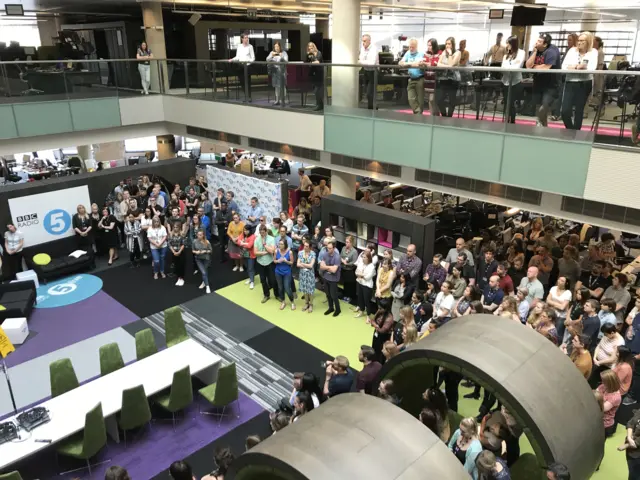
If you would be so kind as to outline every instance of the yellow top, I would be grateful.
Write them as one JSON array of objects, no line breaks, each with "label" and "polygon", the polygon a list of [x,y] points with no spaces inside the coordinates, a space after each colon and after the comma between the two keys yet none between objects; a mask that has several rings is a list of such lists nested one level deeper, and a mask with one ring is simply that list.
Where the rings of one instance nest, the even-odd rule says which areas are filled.
[{"label": "yellow top", "polygon": [[234,237],[234,238],[239,236],[243,233],[244,227],[244,222],[241,221],[237,224],[233,221],[229,223],[227,233],[229,237]]}]

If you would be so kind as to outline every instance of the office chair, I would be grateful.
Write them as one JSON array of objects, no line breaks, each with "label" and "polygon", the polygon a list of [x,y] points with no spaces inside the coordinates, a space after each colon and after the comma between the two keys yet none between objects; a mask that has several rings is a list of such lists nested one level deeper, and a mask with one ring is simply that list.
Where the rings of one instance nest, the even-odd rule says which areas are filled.
[{"label": "office chair", "polygon": [[28,71],[22,68],[21,64],[15,64],[19,71],[19,79],[24,83],[25,83],[28,88],[25,90],[21,91],[20,95],[36,95],[43,94],[44,91],[37,89],[31,87],[29,83],[28,76]]}]

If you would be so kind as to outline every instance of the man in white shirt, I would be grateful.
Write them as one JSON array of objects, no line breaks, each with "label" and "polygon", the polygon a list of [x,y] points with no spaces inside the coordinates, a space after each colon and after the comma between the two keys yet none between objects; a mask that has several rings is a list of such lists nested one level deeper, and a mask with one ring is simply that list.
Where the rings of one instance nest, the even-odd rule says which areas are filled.
[{"label": "man in white shirt", "polygon": [[365,34],[362,38],[362,46],[359,55],[358,63],[363,66],[365,88],[368,104],[368,109],[373,110],[373,101],[375,93],[375,84],[374,80],[375,76],[375,68],[373,68],[378,62],[378,53],[374,45],[371,44],[371,38],[369,34]]},{"label": "man in white shirt", "polygon": [[[231,62],[235,61],[248,63],[247,64],[246,80],[245,77],[244,67],[240,67],[238,72],[239,82],[248,102],[252,102],[251,95],[251,78],[250,63],[255,61],[255,55],[253,47],[249,42],[249,37],[247,33],[243,33],[241,36],[241,44],[237,47],[236,56],[228,60]],[[246,81],[246,90],[245,87],[245,79]]]},{"label": "man in white shirt", "polygon": [[4,249],[6,268],[6,274],[5,278],[10,279],[14,278],[16,274],[23,271],[22,264],[24,241],[24,234],[12,223],[7,224],[7,230],[4,234]]}]

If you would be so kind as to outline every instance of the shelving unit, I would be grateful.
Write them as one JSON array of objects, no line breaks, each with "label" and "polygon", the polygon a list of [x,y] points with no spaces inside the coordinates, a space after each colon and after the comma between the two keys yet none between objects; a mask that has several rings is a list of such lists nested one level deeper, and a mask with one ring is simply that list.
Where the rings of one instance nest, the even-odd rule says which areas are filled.
[{"label": "shelving unit", "polygon": [[[599,31],[591,33],[602,38],[604,46],[604,55],[605,63],[608,64],[616,56],[626,56],[628,61],[632,60],[633,50],[635,39],[635,32],[629,31]],[[567,42],[567,36],[573,32],[565,31],[546,32],[552,37],[552,43],[558,47],[562,57],[566,53],[568,45]]]},{"label": "shelving unit", "polygon": [[435,228],[435,221],[431,218],[419,216],[361,202],[351,199],[335,195],[331,195],[322,199],[322,225],[332,225],[336,240],[343,244],[347,236],[352,236],[356,241],[357,250],[363,250],[368,242],[372,242],[378,246],[378,254],[382,255],[386,249],[391,249],[395,260],[405,253],[409,244],[415,244],[417,255],[423,260],[432,258],[434,250]]}]

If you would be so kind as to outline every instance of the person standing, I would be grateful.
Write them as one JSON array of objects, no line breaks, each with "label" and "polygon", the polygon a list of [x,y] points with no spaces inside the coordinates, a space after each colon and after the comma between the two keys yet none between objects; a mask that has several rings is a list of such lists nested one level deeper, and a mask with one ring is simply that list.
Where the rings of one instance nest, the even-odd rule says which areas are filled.
[{"label": "person standing", "polygon": [[177,277],[176,286],[184,286],[185,262],[185,255],[184,251],[185,247],[185,238],[179,223],[174,223],[168,239],[168,247],[171,254],[172,261],[174,268],[174,272]]},{"label": "person standing", "polygon": [[278,241],[278,247],[274,256],[275,270],[275,275],[278,288],[279,298],[281,302],[280,310],[284,310],[286,306],[285,295],[288,297],[291,303],[291,311],[295,310],[295,305],[291,286],[292,280],[292,273],[293,255],[285,239],[280,238]]},{"label": "person standing", "polygon": [[139,61],[138,66],[138,70],[140,75],[142,87],[142,93],[148,96],[150,85],[150,59],[154,58],[152,53],[147,44],[146,41],[143,41],[137,50],[136,59]]},{"label": "person standing", "polygon": [[205,234],[203,230],[199,230],[193,244],[192,249],[199,270],[202,276],[202,283],[199,287],[199,289],[206,288],[206,292],[207,294],[211,293],[208,277],[208,271],[212,249],[210,242],[206,238]]},{"label": "person standing", "polygon": [[[564,125],[568,129],[581,130],[583,121],[585,107],[592,90],[593,78],[593,74],[567,74],[564,89],[561,113]],[[598,51],[593,48],[593,34],[590,32],[582,32],[578,38],[577,46],[569,50],[562,64],[562,70],[568,70],[596,71],[598,64]]]},{"label": "person standing", "polygon": [[104,207],[102,211],[102,216],[98,224],[99,231],[103,233],[101,236],[104,247],[109,249],[109,258],[108,265],[111,266],[114,260],[118,259],[117,253],[118,243],[119,245],[118,235],[116,229],[116,218],[109,211],[107,207]]},{"label": "person standing", "polygon": [[250,202],[250,206],[245,223],[250,226],[254,228],[258,225],[260,217],[265,214],[264,210],[260,204],[257,197],[252,197]]},{"label": "person standing", "polygon": [[372,297],[375,272],[375,266],[372,261],[371,251],[365,250],[360,256],[357,261],[355,274],[356,278],[357,305],[355,318],[360,318],[364,313],[366,316],[366,322],[370,323],[370,315],[374,315],[373,306],[371,301]]},{"label": "person standing", "polygon": [[365,93],[366,91],[368,109],[372,111],[375,93],[375,66],[378,62],[378,54],[374,45],[372,45],[371,38],[369,34],[362,35],[362,46],[359,54],[358,63],[363,66]]},{"label": "person standing", "polygon": [[329,309],[323,313],[325,315],[333,314],[336,318],[341,312],[337,285],[341,276],[341,257],[335,248],[335,244],[332,240],[326,243],[326,249],[320,252],[318,259],[320,275],[323,277]]},{"label": "person standing", "polygon": [[4,261],[6,268],[7,275],[4,277],[8,279],[16,278],[16,274],[22,271],[22,266],[24,239],[23,233],[12,223],[7,223],[7,230],[4,235]]},{"label": "person standing", "polygon": [[273,63],[269,65],[268,70],[271,75],[272,81],[272,85],[275,90],[275,100],[274,105],[280,105],[281,101],[283,105],[286,103],[286,77],[287,73],[286,69],[286,65],[279,65],[280,62],[288,62],[288,57],[287,52],[282,50],[281,42],[275,41],[273,45],[273,49],[267,57],[266,61]]},{"label": "person standing", "polygon": [[379,363],[384,364],[386,360],[384,353],[384,349],[385,343],[390,341],[393,332],[394,320],[390,310],[391,304],[389,303],[380,303],[377,311],[369,323],[374,329],[372,341],[372,347],[375,353],[375,358]]},{"label": "person standing", "polygon": [[240,217],[239,213],[233,213],[233,220],[228,224],[227,233],[229,238],[228,245],[228,253],[230,258],[234,261],[235,265],[233,271],[237,271],[244,272],[243,263],[243,259],[242,248],[237,244],[238,240],[244,231],[244,223],[240,221]]},{"label": "person standing", "polygon": [[311,243],[309,239],[304,239],[302,242],[303,248],[298,255],[297,266],[299,270],[299,283],[298,287],[302,295],[303,300],[305,300],[305,307],[301,310],[312,314],[313,310],[313,300],[315,289],[315,273],[314,271],[316,259],[316,255],[311,247]]},{"label": "person standing", "polygon": [[[313,111],[322,111],[324,108],[324,68],[317,66],[309,67],[309,75],[314,92],[316,101],[316,106]],[[315,64],[321,64],[323,61],[323,57],[313,42],[309,42],[307,46],[307,50],[306,63]]]},{"label": "person standing", "polygon": [[358,252],[354,245],[354,238],[351,236],[347,236],[345,240],[345,245],[340,253],[341,261],[341,273],[343,284],[344,301],[350,303],[352,299],[356,299],[356,275],[355,277],[356,262],[358,258]]},{"label": "person standing", "polygon": [[242,248],[242,256],[243,256],[248,274],[248,278],[245,282],[245,284],[249,284],[249,289],[254,290],[255,265],[256,261],[256,257],[254,249],[255,236],[251,227],[247,225],[244,225],[243,233],[240,236],[237,241],[237,245]]},{"label": "person standing", "polygon": [[140,222],[132,213],[130,213],[124,227],[127,250],[129,251],[130,255],[131,268],[138,268],[140,260],[141,254],[144,250],[144,236]]},{"label": "person standing", "polygon": [[[226,262],[226,258],[225,253],[228,247],[227,231],[232,219],[231,213],[227,210],[227,204],[224,199],[221,203],[221,210],[217,213],[215,221],[217,229],[218,237],[220,244],[220,263]],[[202,226],[202,227],[204,231],[204,226]]]},{"label": "person standing", "polygon": [[246,76],[245,75],[245,71],[243,67],[238,68],[238,72],[237,73],[241,89],[245,95],[248,102],[252,102],[251,93],[251,74],[250,69],[251,63],[255,61],[255,55],[253,47],[249,42],[249,37],[247,32],[241,34],[241,44],[237,46],[236,55],[228,61],[231,62],[243,62],[247,65]]},{"label": "person standing", "polygon": [[259,275],[263,291],[263,298],[261,303],[266,303],[270,298],[270,289],[274,290],[274,297],[278,298],[278,292],[276,283],[274,266],[273,261],[273,256],[276,250],[275,243],[275,239],[271,236],[267,236],[267,228],[264,224],[259,226],[259,235],[256,236],[254,243],[254,251],[257,263],[256,267]]},{"label": "person standing", "polygon": [[82,205],[77,205],[77,214],[74,214],[72,221],[72,225],[76,235],[78,246],[78,248],[87,250],[88,251],[92,249],[93,240],[92,225],[91,217],[87,213],[86,208]]},{"label": "person standing", "polygon": [[[522,98],[524,87],[522,83],[523,78],[521,72],[515,72],[511,73],[505,73],[502,75],[503,89],[503,96],[506,101],[508,98],[508,119],[509,123],[516,124],[516,102]],[[514,35],[507,39],[506,54],[503,59],[502,64],[502,69],[518,69],[522,68],[525,58],[525,51],[519,48],[519,38]]]},{"label": "person standing", "polygon": [[147,237],[150,243],[153,265],[154,279],[158,279],[158,273],[163,277],[161,278],[166,278],[164,261],[165,261],[167,246],[167,233],[165,228],[161,223],[159,217],[154,217],[152,221],[152,226],[147,231]]},{"label": "person standing", "polygon": [[502,63],[506,52],[506,49],[504,45],[502,45],[503,33],[498,33],[496,37],[496,41],[485,55],[484,61],[484,65],[490,65],[496,63]]},{"label": "person standing", "polygon": [[455,69],[459,64],[461,55],[460,51],[456,51],[455,37],[448,37],[445,44],[445,49],[439,59],[438,67],[447,67],[437,73],[438,80],[435,94],[438,107],[441,115],[447,117],[452,117],[456,106],[456,97],[461,78],[459,70]]},{"label": "person standing", "polygon": [[[550,73],[548,74],[538,74],[534,75],[533,88],[533,99],[535,105],[540,105],[537,115],[537,125],[546,127],[548,123],[548,118],[549,110],[558,96],[558,76]],[[542,33],[537,40],[531,56],[526,60],[526,68],[539,70],[558,69],[561,67],[559,50],[556,46],[551,44],[551,35]]]},{"label": "person standing", "polygon": [[[424,73],[424,83],[426,91],[428,94],[428,102],[431,115],[435,116],[439,114],[434,94],[436,86],[436,82],[437,72],[433,69],[427,69]],[[435,38],[432,38],[427,41],[427,49],[420,63],[420,67],[436,67],[442,54],[442,50],[440,50],[438,42]]]},{"label": "person standing", "polygon": [[424,77],[422,69],[420,68],[424,54],[418,51],[418,40],[412,37],[409,41],[409,49],[400,61],[398,66],[403,66],[412,67],[408,69],[409,80],[407,87],[408,102],[414,114],[421,115],[424,107]]}]

